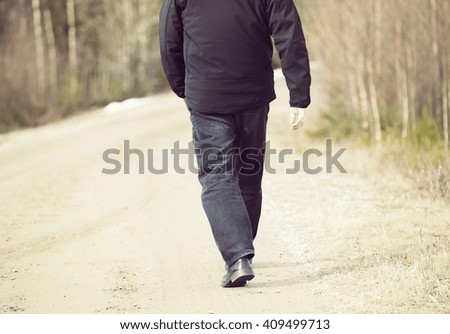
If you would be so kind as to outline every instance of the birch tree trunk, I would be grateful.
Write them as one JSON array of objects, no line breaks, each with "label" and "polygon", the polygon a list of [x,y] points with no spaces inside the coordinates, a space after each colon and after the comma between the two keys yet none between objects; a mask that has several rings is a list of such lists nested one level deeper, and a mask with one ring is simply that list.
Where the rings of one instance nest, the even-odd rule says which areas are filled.
[{"label": "birch tree trunk", "polygon": [[408,72],[409,72],[407,84],[409,88],[409,92],[410,106],[409,105],[410,113],[410,118],[411,128],[415,130],[416,128],[416,118],[417,106],[416,108],[417,90],[416,82],[417,78],[417,56],[415,48],[417,44],[417,40],[416,33],[415,29],[410,29],[410,34],[411,42],[407,44],[406,50],[406,54],[408,66]]},{"label": "birch tree trunk", "polygon": [[357,82],[359,94],[359,98],[361,109],[361,113],[363,121],[369,124],[371,123],[369,117],[369,104],[367,88],[366,87],[364,77],[364,60],[363,56],[360,56],[358,60],[357,77]]},{"label": "birch tree trunk", "polygon": [[67,0],[67,17],[68,33],[68,37],[69,69],[71,74],[75,76],[77,75],[77,46],[76,19],[75,4],[75,0]]},{"label": "birch tree trunk", "polygon": [[42,100],[43,96],[43,92],[45,91],[45,68],[44,47],[44,43],[42,29],[41,15],[40,4],[40,0],[32,0],[33,14],[33,19],[34,37],[36,57],[36,82],[37,86],[36,88],[37,94],[37,98]]},{"label": "birch tree trunk", "polygon": [[397,93],[397,101],[398,109],[401,110],[401,119],[402,121],[401,136],[404,140],[408,137],[409,121],[409,105],[408,92],[406,72],[407,71],[406,66],[402,66],[402,59],[404,62],[404,56],[403,29],[404,31],[402,19],[400,16],[395,23],[396,56],[395,63],[396,89]]},{"label": "birch tree trunk", "polygon": [[376,142],[381,142],[382,138],[381,125],[379,108],[378,103],[378,96],[376,88],[375,78],[374,71],[374,67],[372,61],[368,56],[367,66],[368,70],[368,81],[370,96],[370,101],[373,119],[374,125],[373,123],[374,129],[374,137]]},{"label": "birch tree trunk", "polygon": [[48,56],[48,73],[50,94],[53,95],[57,89],[58,77],[57,60],[57,56],[55,42],[55,37],[53,31],[53,26],[51,14],[48,8],[44,10],[44,18],[47,44]]},{"label": "birch tree trunk", "polygon": [[437,5],[437,0],[430,0],[431,14],[431,27],[432,49],[432,56],[433,54],[432,63],[432,68],[433,70],[432,75],[434,76],[432,82],[432,94],[431,103],[437,117],[439,120],[441,113],[440,109],[441,105],[440,101],[436,103],[434,101],[439,100],[438,95],[440,94],[440,90],[437,88],[439,84],[439,79],[440,65],[439,53],[438,26],[437,15],[439,8]]}]

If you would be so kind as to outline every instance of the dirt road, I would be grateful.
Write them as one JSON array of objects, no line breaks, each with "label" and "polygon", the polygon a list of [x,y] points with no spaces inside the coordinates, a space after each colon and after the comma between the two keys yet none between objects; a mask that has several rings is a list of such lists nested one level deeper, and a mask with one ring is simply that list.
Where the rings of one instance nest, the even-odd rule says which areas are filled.
[{"label": "dirt road", "polygon": [[[274,163],[277,174],[266,174],[264,182],[265,197],[260,233],[256,243],[257,255],[254,262],[256,277],[246,288],[222,289],[219,283],[225,271],[200,204],[200,187],[194,173],[178,174],[171,167],[166,175],[137,174],[137,159],[132,160],[132,174],[104,175],[101,169],[111,167],[102,160],[102,153],[109,148],[123,149],[125,139],[135,148],[154,150],[155,166],[161,166],[162,149],[171,148],[177,140],[183,148],[191,139],[191,126],[183,103],[168,93],[120,106],[87,113],[56,124],[4,135],[0,139],[0,305],[4,313],[286,313],[367,312],[432,312],[449,311],[448,289],[429,299],[429,293],[417,291],[419,283],[411,285],[422,267],[413,268],[403,257],[422,239],[425,246],[439,241],[433,264],[444,263],[448,248],[449,211],[444,204],[424,199],[411,184],[394,171],[377,169],[366,153],[350,146],[343,162],[349,173],[309,175],[301,172],[289,176],[284,173],[285,165]],[[291,148],[316,144],[323,150],[325,143],[310,143],[303,132],[291,133],[288,127],[287,93],[281,80],[278,89],[279,99],[271,107],[269,137],[274,148]],[[314,90],[310,115],[319,110],[320,91]]]}]

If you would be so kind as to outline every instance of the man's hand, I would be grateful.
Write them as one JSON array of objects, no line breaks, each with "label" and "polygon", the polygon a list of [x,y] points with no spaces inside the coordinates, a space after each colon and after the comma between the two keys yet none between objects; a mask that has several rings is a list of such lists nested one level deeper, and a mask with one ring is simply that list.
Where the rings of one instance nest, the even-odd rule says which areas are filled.
[{"label": "man's hand", "polygon": [[305,109],[291,107],[290,110],[290,120],[291,128],[292,130],[296,130],[303,126],[305,118]]}]

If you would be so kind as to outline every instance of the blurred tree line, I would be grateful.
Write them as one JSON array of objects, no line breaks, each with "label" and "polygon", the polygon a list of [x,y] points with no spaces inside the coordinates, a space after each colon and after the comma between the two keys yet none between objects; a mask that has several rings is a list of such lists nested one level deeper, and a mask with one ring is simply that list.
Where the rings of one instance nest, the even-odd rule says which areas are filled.
[{"label": "blurred tree line", "polygon": [[335,116],[327,116],[339,127],[346,119],[352,120],[352,125],[347,127],[350,132],[355,131],[373,141],[381,141],[383,137],[390,136],[410,140],[441,143],[448,148],[449,143],[450,59],[450,0],[331,0],[311,1],[305,0],[309,7],[308,26],[311,36],[309,40],[315,55],[325,62],[337,87],[333,94],[341,99]]},{"label": "blurred tree line", "polygon": [[[37,125],[66,116],[77,109],[134,96],[142,96],[165,86],[160,66],[158,42],[158,15],[162,0],[0,0],[0,132],[20,126]],[[350,132],[357,132],[371,140],[378,141],[389,135],[428,141],[442,141],[448,148],[449,136],[450,6],[450,0],[298,0],[312,54],[325,64],[335,83],[334,99],[337,103],[334,112],[328,115],[333,127]]]},{"label": "blurred tree line", "polygon": [[63,117],[77,109],[134,96],[141,96],[160,88],[163,81],[160,66],[158,40],[158,17],[161,0],[0,0],[0,131],[5,131],[20,126],[34,126]]}]

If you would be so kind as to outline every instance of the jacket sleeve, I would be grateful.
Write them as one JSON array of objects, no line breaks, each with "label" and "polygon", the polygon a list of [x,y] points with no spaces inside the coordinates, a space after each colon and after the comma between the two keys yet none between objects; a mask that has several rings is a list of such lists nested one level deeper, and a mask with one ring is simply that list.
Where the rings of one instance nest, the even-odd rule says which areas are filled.
[{"label": "jacket sleeve", "polygon": [[185,66],[183,52],[183,26],[180,8],[176,5],[176,0],[164,0],[160,13],[160,49],[163,68],[172,90],[181,98],[185,98]]},{"label": "jacket sleeve", "polygon": [[290,107],[307,108],[311,102],[310,95],[311,78],[308,52],[300,18],[295,6],[293,0],[268,0],[267,7],[268,22],[270,31],[275,41],[275,46],[279,54],[283,73],[286,79],[286,82],[290,92]]}]

